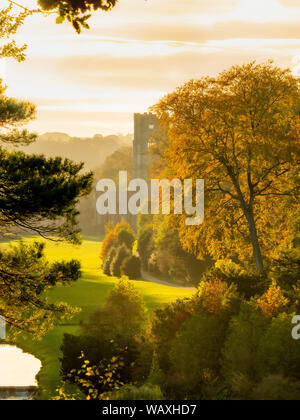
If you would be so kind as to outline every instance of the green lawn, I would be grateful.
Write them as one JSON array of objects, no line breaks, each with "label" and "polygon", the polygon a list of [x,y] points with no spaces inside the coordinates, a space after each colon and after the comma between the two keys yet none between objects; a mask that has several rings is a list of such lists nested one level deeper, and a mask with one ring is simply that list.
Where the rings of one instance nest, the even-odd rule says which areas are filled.
[{"label": "green lawn", "polygon": [[[109,277],[101,273],[99,256],[100,250],[100,238],[98,242],[94,237],[85,240],[81,246],[74,246],[66,244],[58,244],[47,241],[46,252],[47,257],[49,261],[60,260],[68,260],[74,258],[81,261],[83,274],[81,279],[72,286],[55,287],[50,293],[50,299],[54,301],[64,301],[74,306],[83,308],[81,313],[74,318],[68,325],[59,325],[45,335],[41,341],[33,341],[27,337],[26,341],[22,336],[18,343],[25,351],[29,352],[41,360],[43,366],[39,374],[39,383],[40,389],[38,397],[42,399],[48,399],[54,395],[56,389],[59,385],[60,381],[59,371],[60,367],[59,359],[60,355],[60,348],[64,333],[74,333],[78,332],[80,320],[85,319],[94,311],[104,303],[106,297],[118,279]],[[134,285],[141,293],[150,313],[156,307],[164,303],[188,296],[194,292],[182,289],[178,289],[142,281],[133,281]],[[35,239],[27,239],[27,241],[32,241]]]}]

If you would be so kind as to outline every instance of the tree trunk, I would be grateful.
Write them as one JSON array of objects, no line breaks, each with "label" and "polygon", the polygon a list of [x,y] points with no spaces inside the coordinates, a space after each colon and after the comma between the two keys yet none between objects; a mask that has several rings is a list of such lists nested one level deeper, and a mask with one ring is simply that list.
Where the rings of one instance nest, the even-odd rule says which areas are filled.
[{"label": "tree trunk", "polygon": [[264,268],[262,254],[261,255],[261,250],[258,238],[257,230],[253,213],[251,210],[246,212],[246,216],[248,223],[250,232],[250,236],[253,250],[253,254],[255,261],[257,270],[262,272]]}]

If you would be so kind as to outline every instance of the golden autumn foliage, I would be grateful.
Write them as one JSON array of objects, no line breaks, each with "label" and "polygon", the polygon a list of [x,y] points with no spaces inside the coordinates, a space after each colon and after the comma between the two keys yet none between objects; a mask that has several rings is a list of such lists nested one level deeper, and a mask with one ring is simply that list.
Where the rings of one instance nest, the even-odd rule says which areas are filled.
[{"label": "golden autumn foliage", "polygon": [[285,298],[279,286],[275,283],[273,283],[266,293],[258,300],[258,307],[264,315],[270,318],[276,317],[278,315],[284,310],[289,303],[289,299]]},{"label": "golden autumn foliage", "polygon": [[102,244],[100,255],[100,257],[103,261],[106,258],[109,252],[112,247],[120,245],[119,242],[119,236],[120,232],[125,231],[134,236],[134,233],[130,225],[126,222],[122,220],[121,222],[117,223],[114,227],[110,224],[108,224],[106,228],[107,232],[106,236]]},{"label": "golden autumn foliage", "polygon": [[263,255],[271,255],[282,243],[289,242],[291,233],[290,219],[295,211],[299,194],[299,176],[297,175],[299,164],[300,117],[296,112],[296,105],[299,100],[299,81],[288,71],[274,66],[272,62],[261,64],[252,63],[241,66],[235,66],[221,74],[216,78],[203,78],[199,80],[192,80],[165,97],[153,108],[162,123],[168,128],[169,146],[166,152],[167,162],[172,171],[172,175],[180,179],[205,179],[205,222],[200,226],[186,227],[184,217],[175,217],[174,222],[178,227],[182,244],[189,251],[200,257],[208,252],[216,259],[233,257],[249,262],[252,253],[257,270],[264,270]]},{"label": "golden autumn foliage", "polygon": [[232,287],[228,287],[226,283],[217,278],[216,278],[207,282],[201,282],[198,291],[198,297],[200,305],[204,312],[211,315],[220,316],[228,304],[232,295],[233,289]]}]

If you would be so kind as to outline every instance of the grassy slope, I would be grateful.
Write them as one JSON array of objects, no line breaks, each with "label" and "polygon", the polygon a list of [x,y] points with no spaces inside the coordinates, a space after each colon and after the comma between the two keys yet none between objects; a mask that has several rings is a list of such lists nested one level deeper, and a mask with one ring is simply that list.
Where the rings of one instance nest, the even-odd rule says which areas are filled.
[{"label": "grassy slope", "polygon": [[[29,339],[20,339],[19,344],[25,351],[29,352],[41,360],[43,366],[39,374],[39,382],[40,388],[39,397],[42,399],[49,399],[54,393],[60,382],[59,372],[60,366],[59,361],[61,344],[64,333],[76,334],[80,320],[87,318],[91,313],[104,303],[106,297],[118,279],[108,277],[102,274],[100,268],[99,254],[100,250],[100,243],[93,238],[89,238],[89,240],[85,240],[81,246],[74,246],[63,244],[59,245],[51,242],[47,242],[46,253],[47,257],[50,261],[59,260],[67,260],[73,258],[79,259],[82,264],[83,277],[71,287],[55,287],[50,293],[51,300],[56,301],[64,301],[74,306],[81,307],[83,311],[67,325],[61,325],[56,327],[51,331],[40,341],[33,341]],[[141,293],[149,311],[151,311],[159,305],[187,296],[191,296],[193,292],[141,281],[133,281],[134,285]],[[33,241],[32,238],[27,241]]]}]

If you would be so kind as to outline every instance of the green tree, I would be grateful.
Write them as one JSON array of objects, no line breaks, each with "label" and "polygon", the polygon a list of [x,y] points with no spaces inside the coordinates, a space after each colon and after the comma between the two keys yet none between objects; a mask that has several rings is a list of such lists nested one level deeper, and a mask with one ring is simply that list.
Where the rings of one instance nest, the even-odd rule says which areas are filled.
[{"label": "green tree", "polygon": [[295,314],[288,314],[284,313],[272,319],[272,323],[260,343],[260,356],[261,358],[260,371],[262,375],[275,374],[284,375],[282,377],[300,380],[300,359],[299,342],[293,339],[291,332],[291,327],[293,327],[292,320]]},{"label": "green tree", "polygon": [[[107,298],[104,306],[91,315],[90,319],[82,325],[81,334],[76,337],[65,333],[62,348],[63,358],[61,359],[62,365],[62,371],[64,379],[68,379],[68,375],[73,369],[78,370],[82,364],[78,358],[82,350],[91,364],[96,365],[119,355],[121,350],[123,350],[124,362],[120,371],[120,378],[124,384],[139,383],[146,380],[150,373],[152,358],[152,347],[144,330],[146,326],[146,319],[147,314],[145,305],[140,294],[128,280],[123,277],[115,286]],[[101,378],[93,378],[98,382]]]},{"label": "green tree", "polygon": [[119,277],[121,277],[121,267],[123,262],[126,258],[130,256],[130,253],[128,249],[125,245],[122,245],[117,248],[115,257],[113,259],[111,263],[110,271],[112,276]]},{"label": "green tree", "polygon": [[109,320],[110,330],[113,330],[116,335],[132,337],[137,335],[141,332],[145,325],[146,317],[146,307],[140,294],[132,284],[126,278],[122,278],[117,284],[111,292],[108,297],[102,312],[103,319]]},{"label": "green tree", "polygon": [[113,247],[111,247],[108,252],[107,255],[103,261],[102,266],[103,273],[109,276],[111,276],[111,266],[112,262],[115,257],[117,252],[117,248]]},{"label": "green tree", "polygon": [[[37,137],[21,127],[35,117],[35,106],[28,102],[16,100],[5,95],[5,87],[0,83],[0,235],[10,232],[34,233],[46,238],[59,241],[67,240],[73,243],[79,243],[80,239],[77,223],[77,205],[79,198],[89,193],[92,182],[92,173],[82,173],[83,164],[76,164],[67,159],[57,158],[47,159],[43,156],[29,155],[14,149],[19,145],[29,144]],[[26,331],[36,335],[41,335],[54,324],[55,320],[72,316],[75,311],[65,304],[49,304],[44,293],[58,282],[72,282],[80,276],[80,264],[76,262],[66,263],[56,263],[51,269],[43,256],[43,249],[41,245],[26,246],[22,244],[9,251],[1,251],[0,266],[0,312],[11,327],[11,332]]]},{"label": "green tree", "polygon": [[123,244],[127,247],[130,252],[132,252],[133,245],[136,239],[135,240],[135,235],[131,232],[127,230],[123,229],[125,230],[120,230],[118,234],[118,241],[120,245],[124,245]]},{"label": "green tree", "polygon": [[300,382],[293,379],[289,379],[280,375],[272,374],[265,377],[253,390],[251,394],[251,400],[258,401],[300,401]]},{"label": "green tree", "polygon": [[131,280],[135,280],[140,279],[141,275],[141,263],[139,258],[133,255],[124,259],[122,264],[121,267],[121,274],[130,278]]},{"label": "green tree", "polygon": [[141,259],[142,267],[146,269],[150,268],[149,267],[149,260],[153,251],[154,251],[153,231],[153,227],[149,226],[147,226],[143,231],[139,233],[138,244],[138,253]]},{"label": "green tree", "polygon": [[[86,360],[86,355],[82,352],[79,358],[81,361],[81,365],[79,369],[72,369],[70,373],[67,375],[68,381],[77,385],[86,395],[86,400],[106,400],[112,391],[121,389],[119,388],[125,384],[121,381],[122,370],[125,364],[123,355],[125,351],[124,349],[120,354],[113,356],[110,360],[102,359],[98,364],[93,366],[89,360]],[[69,395],[67,390],[66,392],[67,384],[66,381],[63,386],[58,391],[58,396],[53,399],[58,400],[66,400],[83,399],[81,395],[77,393]]]},{"label": "green tree", "polygon": [[194,305],[190,299],[178,299],[178,301],[167,304],[162,307],[155,310],[151,320],[151,334],[152,334],[158,359],[159,368],[165,373],[169,371],[171,363],[169,354],[171,346],[175,339],[177,334],[184,322],[190,319],[194,312]]},{"label": "green tree", "polygon": [[203,314],[195,314],[191,319],[186,321],[182,326],[176,337],[171,349],[170,355],[172,363],[172,370],[179,374],[180,380],[179,392],[181,393],[181,398],[190,398],[201,399],[203,396],[203,387],[213,383],[220,376],[220,358],[226,335],[226,321],[216,317]]},{"label": "green tree", "polygon": [[259,367],[260,355],[260,344],[270,324],[269,320],[259,313],[253,304],[243,303],[239,314],[231,319],[228,333],[223,353],[223,371],[224,377],[234,392],[241,392],[240,383],[237,383],[237,378],[245,378],[247,383],[253,383],[260,379],[260,371]]},{"label": "green tree", "polygon": [[10,333],[11,337],[19,331],[25,331],[37,337],[40,337],[59,320],[69,319],[79,311],[64,303],[49,303],[46,292],[57,284],[69,284],[77,280],[80,276],[80,263],[74,260],[69,262],[64,262],[49,264],[45,258],[44,253],[44,244],[36,242],[32,246],[21,242],[18,244],[10,247],[10,249],[0,251],[0,314],[4,316],[7,324],[11,326]]},{"label": "green tree", "polygon": [[117,4],[118,0],[39,0],[38,2],[44,11],[55,11],[58,15],[57,22],[58,24],[62,23],[66,20],[71,23],[76,31],[80,33],[82,28],[86,29],[90,28],[86,21],[91,17],[91,13],[98,10],[107,11],[105,12],[112,10]]}]

